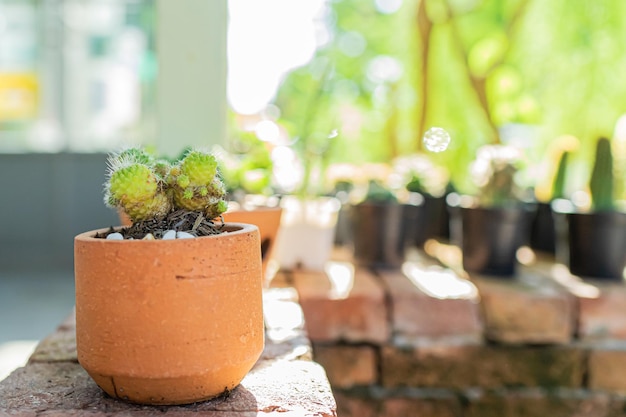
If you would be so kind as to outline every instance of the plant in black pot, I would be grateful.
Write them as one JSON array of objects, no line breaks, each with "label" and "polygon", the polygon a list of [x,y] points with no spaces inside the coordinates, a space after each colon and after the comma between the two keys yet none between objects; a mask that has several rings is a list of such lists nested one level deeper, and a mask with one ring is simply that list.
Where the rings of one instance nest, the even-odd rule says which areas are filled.
[{"label": "plant in black pot", "polygon": [[417,209],[423,201],[411,201],[409,193],[397,193],[384,186],[381,181],[371,179],[368,184],[366,195],[360,202],[353,204],[350,210],[354,251],[354,258],[357,264],[373,267],[391,268],[400,266],[404,260],[408,226],[407,228],[408,219],[415,217],[413,211]]},{"label": "plant in black pot", "polygon": [[626,212],[620,210],[615,199],[613,161],[613,157],[610,139],[602,137],[597,140],[595,158],[589,184],[589,189],[591,196],[591,207],[577,206],[566,200],[555,200],[552,207],[558,217],[557,230],[565,229],[563,235],[567,236],[567,240],[557,240],[557,253],[564,253],[571,273],[579,276],[622,281],[626,264]]},{"label": "plant in black pot", "polygon": [[516,177],[521,167],[522,155],[518,149],[505,145],[485,145],[478,150],[477,157],[472,166],[472,178],[478,188],[477,196],[451,194],[447,199],[451,215],[451,233],[453,241],[460,246],[463,254],[463,268],[468,272],[507,277],[514,275],[516,267],[516,251],[528,241],[534,206],[524,201],[522,188],[516,183]]},{"label": "plant in black pot", "polygon": [[537,196],[538,201],[536,213],[533,219],[530,240],[530,247],[535,250],[552,254],[554,254],[556,249],[556,228],[551,204],[553,201],[565,198],[565,189],[567,165],[570,155],[569,151],[565,150],[560,153],[556,170],[551,185],[550,193],[547,198],[541,198]]},{"label": "plant in black pot", "polygon": [[412,211],[416,217],[410,223],[412,230],[408,231],[408,243],[417,247],[422,247],[429,238],[449,238],[449,218],[445,202],[446,196],[450,191],[449,182],[449,173],[447,169],[432,162],[430,158],[422,154],[416,154],[395,158],[393,165],[393,174],[398,182],[404,186],[409,193],[417,193],[422,197],[412,196],[414,201],[424,200],[419,209]]}]

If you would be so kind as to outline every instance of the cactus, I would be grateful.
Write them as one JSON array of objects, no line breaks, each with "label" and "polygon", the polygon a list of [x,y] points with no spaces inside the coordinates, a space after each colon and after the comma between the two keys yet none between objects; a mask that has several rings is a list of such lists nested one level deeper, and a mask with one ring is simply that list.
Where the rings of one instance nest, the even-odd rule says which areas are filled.
[{"label": "cactus", "polygon": [[516,204],[519,200],[521,192],[520,188],[516,182],[515,178],[522,160],[522,155],[519,150],[513,147],[504,145],[485,145],[478,150],[477,157],[472,166],[473,179],[479,190],[479,205],[486,207],[501,207]]},{"label": "cactus", "polygon": [[596,143],[596,153],[589,185],[590,189],[593,209],[597,211],[605,211],[612,210],[614,206],[613,194],[614,190],[613,163],[613,159],[610,140],[602,136]]},{"label": "cactus", "polygon": [[170,177],[169,182],[172,186],[174,202],[178,207],[192,211],[203,211],[208,218],[216,218],[227,209],[226,202],[222,200],[226,192],[224,184],[217,175],[217,160],[212,154],[197,151],[190,151],[174,169],[170,170]]},{"label": "cactus", "polygon": [[140,149],[132,148],[109,157],[109,166],[108,179],[105,185],[105,202],[108,206],[122,209],[131,219],[133,223],[153,219],[161,219],[174,210],[180,209],[202,212],[205,217],[211,219],[218,217],[227,210],[227,203],[223,198],[225,194],[225,188],[218,175],[217,162],[213,155],[198,151],[191,151],[179,162],[172,165],[168,161],[155,159]]},{"label": "cactus", "polygon": [[365,201],[373,203],[396,203],[397,199],[395,195],[389,190],[382,185],[376,180],[369,180],[368,187],[365,199]]},{"label": "cactus", "polygon": [[133,221],[137,221],[146,220],[155,217],[163,217],[170,211],[171,207],[169,200],[163,191],[161,182],[151,169],[146,165],[135,163],[130,165],[121,167],[112,172],[110,178],[109,182],[107,202],[111,205],[119,207],[123,209]]},{"label": "cactus", "polygon": [[565,197],[565,184],[567,163],[569,158],[569,151],[563,151],[559,159],[558,167],[552,185],[552,199],[560,199]]},{"label": "cactus", "polygon": [[428,194],[422,180],[417,176],[415,174],[407,184],[406,187],[407,191],[412,192],[420,193],[424,195]]}]

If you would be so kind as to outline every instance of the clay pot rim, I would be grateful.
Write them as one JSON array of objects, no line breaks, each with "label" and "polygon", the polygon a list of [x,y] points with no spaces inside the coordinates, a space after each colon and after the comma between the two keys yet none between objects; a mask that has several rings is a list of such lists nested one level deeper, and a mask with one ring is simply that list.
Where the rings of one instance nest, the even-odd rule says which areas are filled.
[{"label": "clay pot rim", "polygon": [[[98,242],[104,244],[127,244],[160,245],[183,244],[200,240],[215,239],[230,237],[247,234],[259,230],[257,226],[253,224],[243,223],[225,222],[224,229],[229,233],[223,233],[215,235],[197,237],[193,239],[149,240],[110,240],[94,237],[98,233],[103,233],[109,231],[110,227],[87,231],[76,235],[74,241],[93,242]],[[113,228],[118,231],[126,226],[118,226]]]},{"label": "clay pot rim", "polygon": [[[255,206],[250,208],[246,208],[242,206],[242,207],[231,210],[229,210],[222,214],[226,215],[239,212],[252,213],[257,211],[266,212],[276,212],[281,211],[284,209],[282,207],[278,206]],[[229,223],[231,222],[227,222],[227,224]]]}]

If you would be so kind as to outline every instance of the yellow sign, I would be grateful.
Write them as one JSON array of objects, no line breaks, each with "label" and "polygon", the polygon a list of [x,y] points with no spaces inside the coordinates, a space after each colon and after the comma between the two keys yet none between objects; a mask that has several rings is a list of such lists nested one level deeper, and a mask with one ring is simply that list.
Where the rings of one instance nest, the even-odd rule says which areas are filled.
[{"label": "yellow sign", "polygon": [[15,121],[34,118],[37,113],[38,104],[39,84],[37,77],[34,73],[6,73],[0,72],[0,122]]}]

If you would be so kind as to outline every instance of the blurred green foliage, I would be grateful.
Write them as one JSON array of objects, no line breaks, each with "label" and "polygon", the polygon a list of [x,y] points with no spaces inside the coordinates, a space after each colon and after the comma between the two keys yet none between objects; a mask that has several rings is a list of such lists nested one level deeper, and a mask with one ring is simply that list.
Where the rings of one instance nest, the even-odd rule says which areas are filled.
[{"label": "blurred green foliage", "polygon": [[[467,179],[467,168],[481,145],[501,142],[503,127],[523,125],[535,127],[524,132],[519,140],[531,161],[541,161],[551,141],[567,133],[579,137],[581,146],[570,162],[569,172],[582,169],[581,181],[590,170],[596,138],[601,135],[611,137],[618,118],[626,112],[626,84],[621,79],[626,70],[626,1],[619,0],[405,0],[397,11],[387,14],[377,10],[375,0],[333,0],[327,19],[331,40],[322,46],[309,64],[291,72],[278,92],[275,103],[281,110],[281,122],[300,142],[301,150],[324,157],[326,162],[388,162],[396,156],[422,151],[421,136],[431,126],[443,127],[452,135],[452,141],[448,151],[431,155],[434,162],[449,167],[454,183],[462,188]],[[327,134],[335,128],[339,137],[329,140]]]}]

